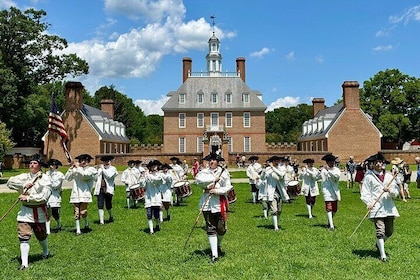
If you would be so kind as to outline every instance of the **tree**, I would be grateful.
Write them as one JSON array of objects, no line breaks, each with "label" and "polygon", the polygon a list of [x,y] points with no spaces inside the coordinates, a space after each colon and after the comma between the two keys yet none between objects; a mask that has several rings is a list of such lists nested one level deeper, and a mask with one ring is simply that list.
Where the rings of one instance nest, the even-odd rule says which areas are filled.
[{"label": "tree", "polygon": [[12,149],[15,144],[14,142],[10,140],[11,132],[6,128],[6,124],[0,121],[0,159],[3,159],[6,152]]},{"label": "tree", "polygon": [[[37,146],[41,143],[39,137],[41,131],[33,125],[39,122],[37,108],[27,102],[32,101],[44,103],[35,96],[39,92],[39,85],[62,79],[69,75],[74,77],[88,73],[88,63],[81,59],[75,54],[60,54],[67,46],[67,40],[47,33],[50,24],[43,22],[46,12],[42,10],[29,9],[22,13],[19,9],[12,7],[8,10],[0,10],[0,117],[12,131],[11,138],[20,146]],[[49,104],[42,108],[49,110]],[[46,127],[41,130],[45,131]]]},{"label": "tree", "polygon": [[272,111],[266,113],[266,143],[277,142],[283,142],[296,143],[301,133],[302,124],[307,120],[312,118],[313,110],[311,105],[305,104],[300,104],[296,106],[288,108],[283,107],[277,108]]},{"label": "tree", "polygon": [[360,91],[361,108],[372,117],[373,122],[383,134],[383,140],[389,142],[395,142],[400,147],[406,142],[419,137],[420,121],[420,99],[417,97],[420,96],[420,80],[401,73],[398,69],[386,69],[388,70],[378,72],[374,77],[364,82],[363,87]]}]

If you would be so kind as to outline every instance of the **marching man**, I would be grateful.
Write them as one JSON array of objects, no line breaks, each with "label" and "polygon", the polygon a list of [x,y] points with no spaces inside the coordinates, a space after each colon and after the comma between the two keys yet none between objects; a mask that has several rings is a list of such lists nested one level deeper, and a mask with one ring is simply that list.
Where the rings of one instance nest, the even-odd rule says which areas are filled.
[{"label": "marching man", "polygon": [[257,203],[258,195],[258,190],[256,186],[256,180],[260,178],[260,175],[259,175],[262,171],[262,167],[260,166],[262,165],[257,162],[259,158],[258,156],[251,156],[249,159],[250,163],[247,168],[246,173],[249,179],[249,183],[251,188],[252,198],[253,204]]},{"label": "marching man", "polygon": [[312,211],[316,201],[316,198],[319,194],[319,190],[317,181],[321,178],[319,170],[313,166],[314,162],[314,159],[308,158],[303,161],[307,166],[303,167],[299,173],[299,179],[302,180],[302,185],[301,192],[305,197],[308,214],[309,218],[313,218]]}]

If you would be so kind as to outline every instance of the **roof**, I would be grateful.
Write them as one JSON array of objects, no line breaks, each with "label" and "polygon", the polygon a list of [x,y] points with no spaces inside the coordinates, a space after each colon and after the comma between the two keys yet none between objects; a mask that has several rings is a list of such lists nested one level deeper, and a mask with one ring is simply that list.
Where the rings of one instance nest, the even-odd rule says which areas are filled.
[{"label": "roof", "polygon": [[339,103],[337,104],[322,110],[318,111],[314,118],[307,121],[315,121],[322,120],[329,124],[323,129],[318,129],[317,131],[313,132],[309,132],[305,134],[302,134],[298,139],[298,141],[325,138],[328,132],[332,127],[344,110],[344,105],[343,103]]},{"label": "roof", "polygon": [[81,112],[89,123],[95,130],[101,138],[102,140],[116,142],[121,142],[126,143],[130,142],[129,138],[126,136],[119,135],[110,131],[101,130],[97,124],[103,122],[111,121],[121,125],[125,127],[124,124],[117,121],[114,121],[108,113],[95,108],[85,104],[83,104]]},{"label": "roof", "polygon": [[[168,93],[169,99],[162,107],[163,112],[176,111],[246,111],[265,111],[267,107],[261,100],[261,94],[259,91],[251,90],[247,85],[240,77],[236,76],[225,77],[223,76],[211,77],[213,76],[199,77],[192,76],[187,78],[179,89]],[[218,102],[214,103],[211,100],[211,93],[218,93]],[[227,104],[225,97],[227,93],[232,93],[232,102]],[[197,103],[197,95],[200,93],[204,94],[202,103]],[[249,93],[249,102],[245,103],[242,98],[245,93]],[[185,102],[181,104],[179,101],[179,94],[185,94]]]}]

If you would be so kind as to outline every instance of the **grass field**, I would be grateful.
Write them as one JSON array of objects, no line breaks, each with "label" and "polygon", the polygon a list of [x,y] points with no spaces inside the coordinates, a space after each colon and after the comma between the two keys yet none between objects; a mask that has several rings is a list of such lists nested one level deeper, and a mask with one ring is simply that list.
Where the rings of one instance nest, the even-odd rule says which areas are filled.
[{"label": "grass field", "polygon": [[[418,238],[420,230],[420,190],[411,185],[412,198],[407,204],[396,198],[396,204],[401,216],[396,220],[394,235],[384,244],[390,261],[383,264],[379,259],[375,247],[375,237],[372,223],[367,219],[353,237],[349,238],[367,210],[360,200],[358,190],[347,190],[344,182],[340,182],[342,200],[334,220],[337,230],[332,232],[325,228],[326,218],[322,197],[318,197],[314,210],[315,219],[307,219],[304,197],[298,197],[293,203],[285,205],[280,220],[281,231],[273,231],[271,218],[265,220],[262,216],[261,204],[252,204],[248,183],[235,184],[237,202],[231,205],[228,220],[228,231],[224,239],[222,256],[216,264],[209,261],[210,251],[201,216],[184,251],[183,247],[198,214],[198,202],[200,194],[196,186],[192,184],[193,194],[179,206],[171,207],[171,221],[162,223],[161,231],[152,236],[148,233],[147,222],[143,205],[136,209],[126,209],[124,187],[118,187],[114,200],[115,222],[101,226],[97,225],[98,218],[96,200],[88,206],[92,231],[79,236],[75,236],[72,208],[68,202],[70,190],[63,191],[62,215],[63,231],[49,235],[50,250],[53,256],[47,260],[41,260],[41,248],[34,236],[31,240],[30,268],[19,272],[19,243],[16,235],[16,217],[18,206],[0,223],[0,249],[1,279],[230,279],[419,279],[420,242]],[[17,194],[3,192],[0,196],[0,215],[4,214],[17,198]]]}]

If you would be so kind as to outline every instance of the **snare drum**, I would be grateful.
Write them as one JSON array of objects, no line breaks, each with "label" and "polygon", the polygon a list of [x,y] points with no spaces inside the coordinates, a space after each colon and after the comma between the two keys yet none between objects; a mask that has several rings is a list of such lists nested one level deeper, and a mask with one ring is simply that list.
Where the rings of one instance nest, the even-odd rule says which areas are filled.
[{"label": "snare drum", "polygon": [[299,181],[295,180],[289,182],[287,187],[289,195],[294,196],[295,196],[299,195],[300,191],[300,188]]},{"label": "snare drum", "polygon": [[144,198],[145,194],[145,188],[143,188],[138,185],[134,185],[130,187],[130,193],[134,200],[138,201]]},{"label": "snare drum", "polygon": [[191,187],[187,181],[181,181],[174,183],[175,192],[177,196],[177,197],[184,198],[190,196],[192,193]]},{"label": "snare drum", "polygon": [[229,205],[230,204],[236,202],[236,194],[234,189],[232,186],[232,189],[228,192],[227,196]]}]

